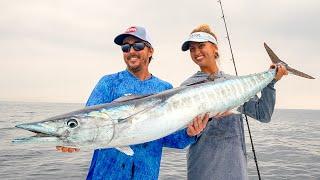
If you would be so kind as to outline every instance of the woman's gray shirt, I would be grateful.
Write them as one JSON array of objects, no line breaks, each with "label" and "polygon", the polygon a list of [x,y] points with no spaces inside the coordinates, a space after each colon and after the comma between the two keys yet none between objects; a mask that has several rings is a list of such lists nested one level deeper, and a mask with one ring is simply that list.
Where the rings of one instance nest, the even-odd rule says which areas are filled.
[{"label": "woman's gray shirt", "polygon": [[[187,157],[188,175],[188,180],[244,180],[248,179],[247,170],[246,153],[244,131],[243,120],[241,114],[234,114],[218,119],[212,118],[203,132],[196,142],[190,146]],[[269,122],[273,113],[275,104],[275,92],[274,85],[275,81],[272,81],[269,85],[262,90],[260,99],[257,95],[238,109],[238,110],[247,115],[261,122]],[[202,72],[198,72],[181,84],[183,85],[187,85],[202,81],[207,79],[209,75]],[[234,77],[220,71],[214,75],[215,80],[222,81]]]}]

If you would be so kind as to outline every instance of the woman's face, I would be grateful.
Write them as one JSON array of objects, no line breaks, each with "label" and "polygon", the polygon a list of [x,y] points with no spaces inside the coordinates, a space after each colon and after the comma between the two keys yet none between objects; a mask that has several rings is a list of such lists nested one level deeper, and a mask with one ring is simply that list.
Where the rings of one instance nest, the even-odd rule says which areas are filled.
[{"label": "woman's face", "polygon": [[210,42],[190,42],[190,47],[189,45],[190,53],[191,57],[194,62],[201,67],[205,67],[216,66],[216,59],[218,56],[218,49],[216,45]]}]

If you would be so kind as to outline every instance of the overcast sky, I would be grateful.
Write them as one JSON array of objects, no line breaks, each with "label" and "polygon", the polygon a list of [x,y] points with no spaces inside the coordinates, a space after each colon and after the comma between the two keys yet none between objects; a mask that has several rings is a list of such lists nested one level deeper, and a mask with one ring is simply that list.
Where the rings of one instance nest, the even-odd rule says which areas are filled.
[{"label": "overcast sky", "polygon": [[[0,0],[0,101],[64,102],[85,103],[90,93],[97,82],[103,75],[112,73],[125,69],[121,49],[113,43],[114,37],[132,25],[145,26],[150,33],[155,50],[154,59],[149,67],[153,74],[177,86],[184,80],[198,70],[197,66],[192,63],[188,52],[181,52],[181,45],[193,28],[203,23],[208,23],[218,36],[221,57],[220,59],[221,69],[227,73],[234,74],[234,72],[219,5],[216,0],[181,1],[163,0],[159,1],[145,0],[125,0],[119,1],[99,0]],[[320,60],[319,56],[320,40],[320,0],[271,0],[265,1],[243,0],[224,0],[223,4],[239,75],[244,75],[264,71],[269,67],[270,61],[263,47],[263,42],[267,43],[280,58],[292,66],[317,78],[316,80],[308,80],[293,76],[286,77],[276,84],[277,94],[276,108],[320,109],[320,82],[319,78]]]}]

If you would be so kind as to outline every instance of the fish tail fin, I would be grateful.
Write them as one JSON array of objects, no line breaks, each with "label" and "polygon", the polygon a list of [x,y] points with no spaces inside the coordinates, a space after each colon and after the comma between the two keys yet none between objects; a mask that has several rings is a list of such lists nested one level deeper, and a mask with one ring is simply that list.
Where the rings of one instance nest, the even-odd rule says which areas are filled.
[{"label": "fish tail fin", "polygon": [[283,64],[290,73],[298,76],[310,79],[315,79],[315,78],[307,74],[290,67],[288,64],[278,58],[278,57],[265,42],[264,45],[264,46],[271,60],[274,64]]}]

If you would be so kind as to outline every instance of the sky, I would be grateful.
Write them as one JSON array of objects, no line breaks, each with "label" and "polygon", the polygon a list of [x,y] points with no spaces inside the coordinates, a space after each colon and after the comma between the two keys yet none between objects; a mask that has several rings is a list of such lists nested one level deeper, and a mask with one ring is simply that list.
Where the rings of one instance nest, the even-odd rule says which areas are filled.
[{"label": "sky", "polygon": [[[126,68],[120,47],[113,43],[114,37],[123,32],[132,25],[144,26],[150,34],[155,51],[153,60],[150,65],[150,70],[153,75],[170,82],[176,87],[187,78],[196,72],[198,68],[192,61],[188,52],[181,52],[181,45],[195,27],[204,23],[209,25],[218,37],[220,56],[220,68],[227,73],[235,75],[219,4],[216,0],[181,1],[163,0],[159,1],[145,0],[130,1],[92,0],[0,0],[0,101],[55,102],[78,103],[85,103],[95,85],[102,76],[120,71]],[[291,66],[313,76],[316,80],[309,80],[291,75],[285,77],[276,84],[277,96],[276,108],[295,109],[320,109],[320,78],[319,74],[320,60],[319,56],[320,38],[320,1],[316,0],[299,1],[295,0],[271,0],[265,1],[243,0],[222,0],[223,6],[233,49],[236,65],[239,75],[246,75],[267,70],[271,62],[263,46],[264,41],[268,44],[280,58]]]}]

